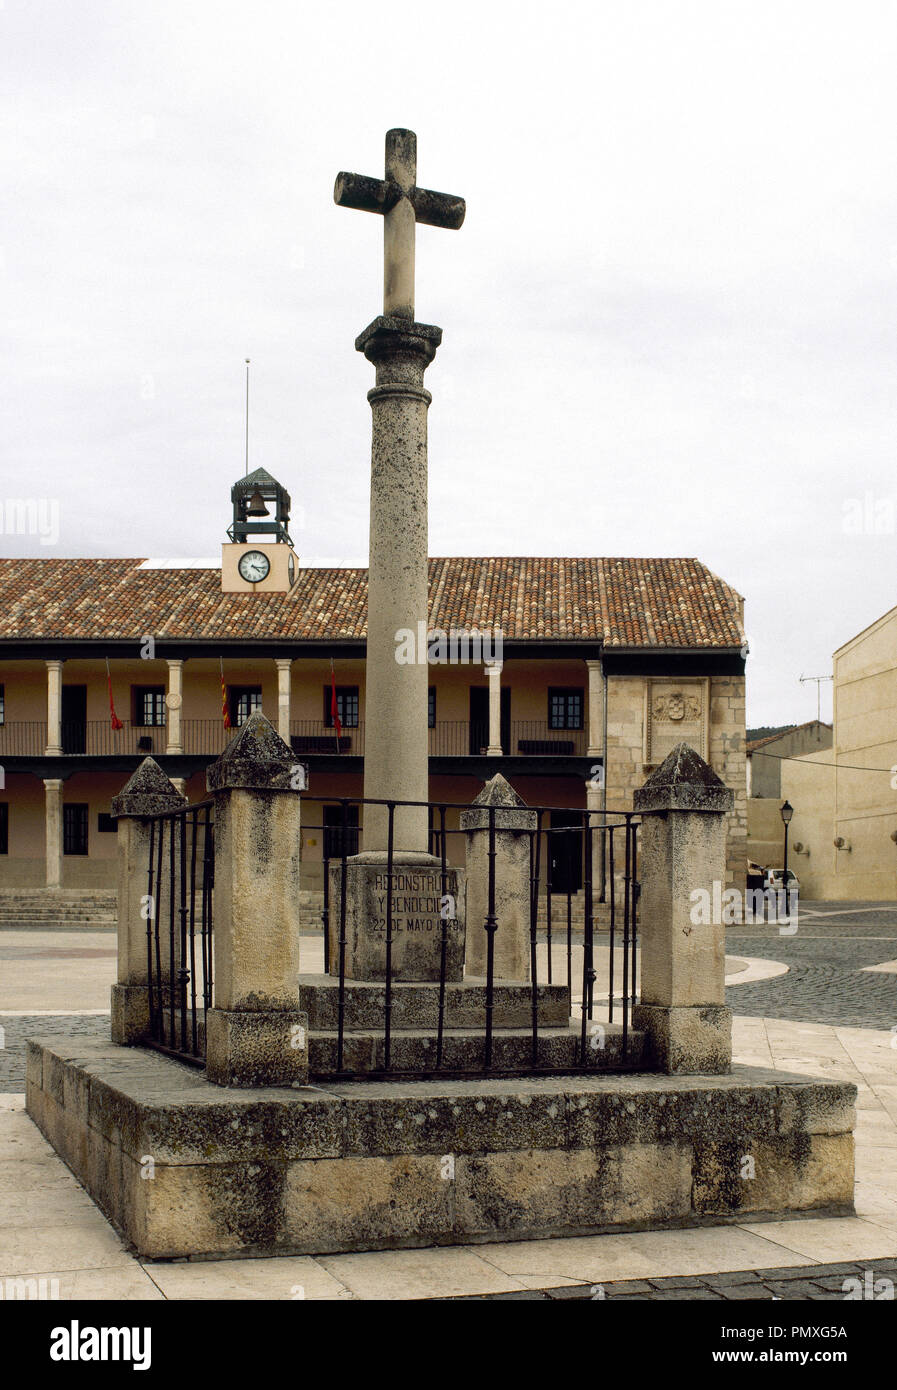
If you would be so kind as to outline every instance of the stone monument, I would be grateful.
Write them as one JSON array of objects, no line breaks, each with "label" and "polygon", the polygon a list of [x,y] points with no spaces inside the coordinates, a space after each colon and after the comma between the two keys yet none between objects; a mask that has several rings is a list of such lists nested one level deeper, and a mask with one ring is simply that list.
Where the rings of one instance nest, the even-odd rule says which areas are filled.
[{"label": "stone monument", "polygon": [[[415,807],[364,806],[364,851],[347,865],[345,973],[349,979],[382,979],[386,972],[386,937],[391,936],[391,974],[397,979],[420,981],[439,978],[443,911],[450,910],[447,979],[460,979],[463,968],[463,914],[458,870],[450,869],[446,883],[428,847],[428,784],[427,663],[400,664],[397,660],[397,634],[426,622],[428,609],[427,412],[432,398],[422,382],[442,338],[441,328],[414,320],[415,223],[458,229],[466,215],[464,199],[417,187],[415,133],[397,128],[387,132],[384,179],[339,173],[334,190],[335,203],[384,216],[384,311],[359,335],[355,345],[376,368],[376,384],[368,395],[372,410],[370,542],[366,664],[366,734],[363,797],[371,802],[421,802]],[[331,884],[332,922],[339,922],[343,885],[340,869],[334,865]],[[332,930],[330,969],[339,975],[340,933]],[[386,866],[391,851],[394,876],[392,895],[388,892]]]}]

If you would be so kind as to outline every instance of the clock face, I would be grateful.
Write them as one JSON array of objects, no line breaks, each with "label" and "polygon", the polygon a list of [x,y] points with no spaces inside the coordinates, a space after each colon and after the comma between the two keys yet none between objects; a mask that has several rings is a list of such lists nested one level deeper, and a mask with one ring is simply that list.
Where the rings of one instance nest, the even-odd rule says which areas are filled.
[{"label": "clock face", "polygon": [[258,583],[266,578],[270,569],[270,562],[267,556],[259,550],[252,550],[244,553],[239,560],[238,569],[240,575],[247,583]]},{"label": "clock face", "polygon": [[295,560],[293,555],[291,552],[288,562],[288,577],[291,588],[295,579]]}]

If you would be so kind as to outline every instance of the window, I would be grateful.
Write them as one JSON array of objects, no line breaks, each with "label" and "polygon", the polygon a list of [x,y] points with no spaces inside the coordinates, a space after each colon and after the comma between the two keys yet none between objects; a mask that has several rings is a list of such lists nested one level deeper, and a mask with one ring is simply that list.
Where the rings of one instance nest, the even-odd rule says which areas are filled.
[{"label": "window", "polygon": [[5,686],[0,683],[0,726],[5,722]]},{"label": "window", "polygon": [[108,813],[100,812],[98,815],[97,829],[99,833],[117,833],[117,818]]},{"label": "window", "polygon": [[0,855],[4,855],[8,854],[8,840],[9,808],[8,803],[0,803]]},{"label": "window", "polygon": [[65,855],[79,855],[86,856],[88,852],[88,804],[64,804],[63,809],[63,851]]},{"label": "window", "polygon": [[[359,687],[336,686],[337,707],[340,723],[343,728],[357,728],[359,721]],[[327,685],[324,689],[324,723],[326,728],[333,728],[334,724],[331,711],[332,697],[332,687]]]},{"label": "window", "polygon": [[554,729],[583,729],[584,692],[582,688],[549,688],[548,695],[549,728]]},{"label": "window", "polygon": [[435,728],[436,722],[436,689],[433,685],[428,688],[428,728]]},{"label": "window", "polygon": [[133,694],[134,724],[139,727],[160,727],[166,724],[165,686],[134,686]]},{"label": "window", "polygon": [[229,691],[229,710],[231,726],[235,728],[243,727],[252,713],[262,710],[262,690],[261,686],[247,687],[230,686]]}]

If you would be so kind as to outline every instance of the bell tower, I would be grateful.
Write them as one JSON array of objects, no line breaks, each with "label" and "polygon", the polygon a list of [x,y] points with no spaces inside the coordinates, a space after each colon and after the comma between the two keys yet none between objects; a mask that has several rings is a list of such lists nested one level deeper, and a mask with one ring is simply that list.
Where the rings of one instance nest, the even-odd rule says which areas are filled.
[{"label": "bell tower", "polygon": [[259,468],[236,481],[232,489],[233,519],[227,533],[229,542],[222,546],[221,586],[224,593],[264,592],[289,592],[296,578],[297,561],[288,529],[290,502],[289,494],[266,470]]}]

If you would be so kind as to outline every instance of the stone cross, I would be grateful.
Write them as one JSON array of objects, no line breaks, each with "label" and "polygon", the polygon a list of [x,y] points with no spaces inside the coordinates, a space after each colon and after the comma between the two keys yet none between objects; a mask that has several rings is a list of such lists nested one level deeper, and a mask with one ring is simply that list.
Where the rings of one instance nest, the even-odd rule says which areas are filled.
[{"label": "stone cross", "polygon": [[414,320],[415,226],[417,222],[453,229],[461,228],[467,206],[462,198],[421,188],[416,185],[416,134],[409,130],[392,128],[386,135],[384,180],[340,171],[336,177],[333,198],[338,205],[381,214],[384,218],[384,316]]}]

